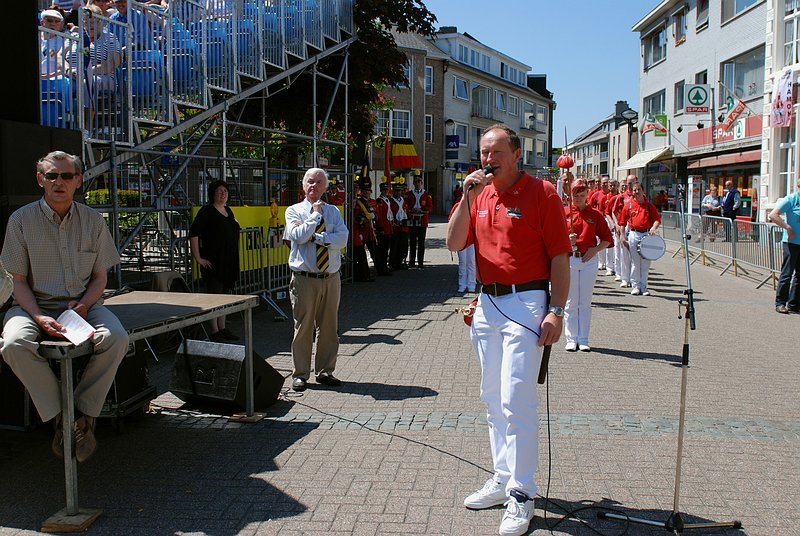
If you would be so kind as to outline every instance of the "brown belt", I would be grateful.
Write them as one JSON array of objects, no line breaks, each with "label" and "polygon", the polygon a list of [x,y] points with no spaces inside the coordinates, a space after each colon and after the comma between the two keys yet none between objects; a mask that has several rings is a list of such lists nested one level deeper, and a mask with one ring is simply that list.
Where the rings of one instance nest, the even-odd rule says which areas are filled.
[{"label": "brown belt", "polygon": [[497,297],[504,296],[516,292],[520,292],[534,290],[538,290],[549,291],[549,281],[543,280],[535,280],[525,283],[509,286],[497,283],[485,284],[481,286],[481,292],[487,294]]},{"label": "brown belt", "polygon": [[334,275],[339,272],[314,272],[300,271],[296,271],[295,274],[310,278],[323,279],[330,277]]}]

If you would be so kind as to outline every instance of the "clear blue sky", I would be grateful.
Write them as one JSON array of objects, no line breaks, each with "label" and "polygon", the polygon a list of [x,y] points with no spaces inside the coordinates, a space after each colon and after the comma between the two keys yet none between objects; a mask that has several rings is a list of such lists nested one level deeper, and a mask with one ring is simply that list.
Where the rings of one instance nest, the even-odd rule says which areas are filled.
[{"label": "clear blue sky", "polygon": [[549,90],[554,93],[557,108],[554,114],[553,143],[555,147],[564,146],[564,126],[570,141],[604,117],[613,113],[615,101],[625,100],[638,111],[640,41],[638,35],[630,29],[658,4],[658,0],[496,0],[422,0],[428,9],[438,17],[437,26],[457,26],[459,33],[467,32],[482,43],[532,67],[532,73],[546,73]]}]

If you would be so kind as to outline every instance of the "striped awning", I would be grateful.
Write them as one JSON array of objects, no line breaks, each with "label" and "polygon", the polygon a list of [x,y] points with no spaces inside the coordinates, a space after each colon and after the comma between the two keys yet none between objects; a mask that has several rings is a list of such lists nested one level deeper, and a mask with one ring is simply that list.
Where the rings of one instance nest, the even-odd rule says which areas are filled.
[{"label": "striped awning", "polygon": [[407,138],[391,138],[391,167],[393,170],[412,169],[422,169],[422,163],[416,151],[413,141]]}]

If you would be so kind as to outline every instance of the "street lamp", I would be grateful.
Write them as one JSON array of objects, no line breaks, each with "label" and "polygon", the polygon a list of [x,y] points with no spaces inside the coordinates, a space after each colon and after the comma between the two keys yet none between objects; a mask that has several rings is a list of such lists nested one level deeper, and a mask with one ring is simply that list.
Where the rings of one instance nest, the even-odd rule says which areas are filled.
[{"label": "street lamp", "polygon": [[632,124],[638,120],[638,113],[632,109],[628,108],[619,113],[623,120],[627,123],[628,127],[628,139],[627,158],[630,159],[631,157],[631,135],[635,128]]}]

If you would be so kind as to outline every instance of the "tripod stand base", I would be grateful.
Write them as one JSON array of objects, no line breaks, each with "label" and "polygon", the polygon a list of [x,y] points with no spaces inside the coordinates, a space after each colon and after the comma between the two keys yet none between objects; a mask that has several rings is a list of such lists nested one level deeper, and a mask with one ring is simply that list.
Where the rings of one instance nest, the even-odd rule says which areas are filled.
[{"label": "tripod stand base", "polygon": [[685,530],[698,529],[723,528],[731,528],[738,529],[742,527],[741,521],[737,520],[730,522],[688,523],[684,523],[680,513],[673,513],[666,522],[661,522],[614,513],[609,513],[601,511],[596,516],[601,519],[611,519],[664,528],[665,530],[677,533],[681,533]]}]

